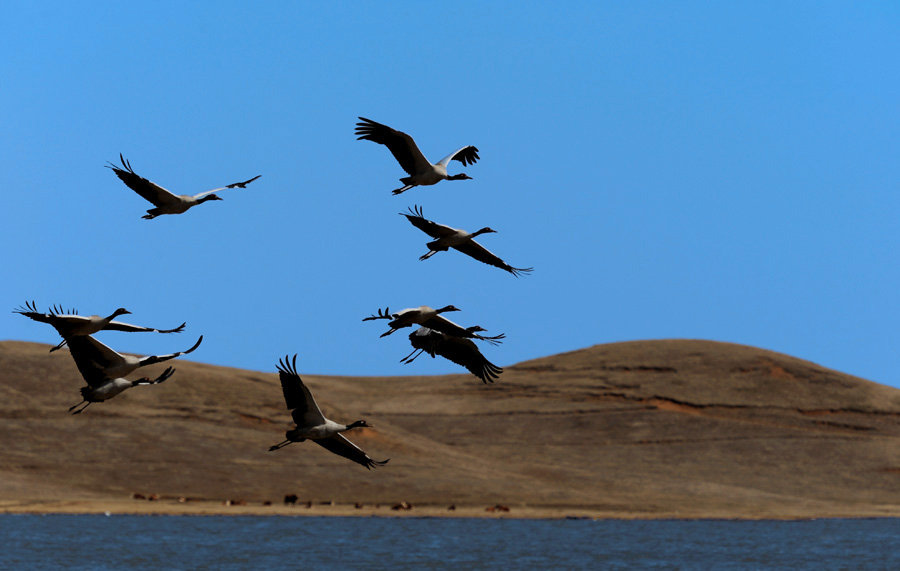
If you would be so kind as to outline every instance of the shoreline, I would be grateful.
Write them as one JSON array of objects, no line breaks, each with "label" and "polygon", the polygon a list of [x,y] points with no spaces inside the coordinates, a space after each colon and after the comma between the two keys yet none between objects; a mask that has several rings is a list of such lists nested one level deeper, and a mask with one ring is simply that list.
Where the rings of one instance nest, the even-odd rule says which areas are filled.
[{"label": "shoreline", "polygon": [[0,514],[73,514],[239,516],[335,517],[435,517],[458,518],[525,519],[596,519],[601,512],[592,509],[575,507],[454,505],[452,510],[450,505],[391,503],[364,505],[298,501],[295,505],[277,504],[265,505],[259,502],[233,503],[229,504],[220,500],[198,500],[180,501],[171,499],[147,500],[72,500],[0,501]]},{"label": "shoreline", "polygon": [[578,519],[601,520],[712,520],[757,521],[761,520],[798,521],[816,519],[867,519],[900,517],[900,510],[889,507],[833,513],[766,513],[738,514],[715,511],[677,512],[657,512],[653,513],[572,506],[505,506],[457,505],[453,510],[446,505],[413,505],[406,508],[397,508],[397,504],[356,505],[325,502],[299,502],[295,505],[275,504],[267,505],[257,502],[233,503],[211,500],[197,500],[181,501],[169,499],[149,500],[129,499],[105,500],[44,500],[0,501],[0,514],[61,515],[129,515],[164,516],[232,516],[325,517],[388,517],[514,519]]}]

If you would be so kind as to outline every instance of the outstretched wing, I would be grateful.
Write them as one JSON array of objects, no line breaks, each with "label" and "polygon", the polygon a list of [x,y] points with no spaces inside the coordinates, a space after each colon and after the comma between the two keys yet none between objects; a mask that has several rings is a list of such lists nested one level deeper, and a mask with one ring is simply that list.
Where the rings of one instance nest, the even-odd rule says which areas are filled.
[{"label": "outstretched wing", "polygon": [[471,333],[461,326],[450,320],[440,315],[436,315],[420,324],[426,327],[438,331],[451,336],[460,337],[467,337],[471,336]]},{"label": "outstretched wing", "polygon": [[167,367],[160,376],[155,379],[150,379],[146,377],[133,381],[133,385],[152,385],[161,383],[165,381],[172,376],[175,371],[174,367]]},{"label": "outstretched wing", "polygon": [[472,340],[455,337],[446,337],[442,343],[437,344],[434,352],[445,358],[464,367],[486,384],[494,382],[504,370],[486,359]]},{"label": "outstretched wing", "polygon": [[447,226],[439,224],[424,218],[421,206],[416,205],[409,209],[409,213],[399,213],[408,219],[410,223],[430,236],[437,239],[450,235],[456,234],[456,230]]},{"label": "outstretched wing", "polygon": [[227,188],[246,188],[246,185],[256,180],[262,176],[257,174],[257,176],[242,182],[233,183],[225,187]]},{"label": "outstretched wing", "polygon": [[53,313],[43,313],[38,311],[34,301],[28,302],[27,300],[24,307],[20,306],[13,310],[13,313],[17,313],[36,321],[50,324],[54,324],[54,319],[57,315]]},{"label": "outstretched wing", "polygon": [[369,457],[366,453],[340,434],[337,434],[329,438],[312,440],[317,444],[334,453],[349,459],[369,469],[387,464],[390,459],[382,461],[376,461]]},{"label": "outstretched wing", "polygon": [[155,206],[159,207],[179,202],[179,200],[174,194],[160,186],[140,176],[135,173],[127,160],[126,161],[120,152],[120,159],[123,167],[119,167],[112,163],[106,164],[126,185]]},{"label": "outstretched wing", "polygon": [[288,409],[292,410],[292,417],[297,426],[317,426],[325,423],[325,418],[308,388],[302,381],[296,369],[296,363],[297,355],[295,354],[292,362],[287,355],[279,360],[278,369],[286,405]]},{"label": "outstretched wing", "polygon": [[71,355],[84,379],[90,387],[96,387],[104,384],[113,378],[105,372],[123,363],[124,359],[120,354],[88,335],[89,336],[74,336],[66,339]]},{"label": "outstretched wing", "polygon": [[186,325],[186,322],[173,329],[167,329],[163,330],[152,328],[134,325],[122,322],[114,321],[110,321],[104,328],[104,330],[114,330],[128,332],[148,332],[171,333],[177,333],[183,331]]},{"label": "outstretched wing", "polygon": [[475,343],[467,339],[447,335],[438,331],[423,327],[408,336],[414,348],[424,350],[433,356],[437,354],[455,363],[464,367],[485,383],[491,383],[498,378],[503,369],[489,362],[481,353]]},{"label": "outstretched wing", "polygon": [[242,182],[234,183],[221,187],[202,192],[193,196],[194,199],[199,199],[210,194],[220,191],[233,188],[246,188],[246,185],[252,182],[261,177],[261,175],[258,175],[250,179]]},{"label": "outstretched wing", "polygon": [[460,162],[465,166],[473,164],[479,159],[478,150],[476,147],[470,145],[457,150],[443,158],[438,164],[446,167],[452,159]]},{"label": "outstretched wing", "polygon": [[412,137],[405,133],[363,117],[357,117],[361,120],[356,125],[355,134],[359,136],[357,140],[369,140],[387,146],[404,171],[411,175],[428,170],[432,166],[419,149]]},{"label": "outstretched wing", "polygon": [[42,313],[38,311],[35,302],[26,302],[24,307],[21,306],[12,311],[36,321],[50,324],[63,337],[63,341],[58,345],[49,351],[53,352],[63,346],[68,342],[66,340],[72,331],[76,330],[85,324],[90,318],[78,315],[76,309],[70,309],[67,314],[64,309],[58,305],[53,306],[48,313]]},{"label": "outstretched wing", "polygon": [[144,357],[140,361],[140,365],[141,367],[165,361],[179,357],[179,356],[191,353],[199,347],[203,340],[203,336],[201,335],[193,346],[186,350],[163,355],[152,355]]},{"label": "outstretched wing", "polygon": [[532,272],[534,268],[517,268],[513,267],[508,264],[474,240],[469,240],[462,244],[451,247],[481,262],[500,268],[512,274],[517,277],[521,274],[528,274]]}]

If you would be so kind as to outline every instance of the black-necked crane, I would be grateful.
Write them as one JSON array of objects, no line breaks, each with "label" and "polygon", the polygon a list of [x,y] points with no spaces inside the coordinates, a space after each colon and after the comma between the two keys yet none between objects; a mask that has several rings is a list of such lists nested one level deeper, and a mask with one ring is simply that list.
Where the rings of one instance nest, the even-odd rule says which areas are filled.
[{"label": "black-necked crane", "polygon": [[427,259],[439,251],[445,251],[452,248],[486,264],[497,267],[506,271],[517,277],[521,274],[527,274],[532,272],[534,268],[517,268],[511,266],[473,239],[482,234],[498,232],[489,227],[485,227],[471,233],[434,222],[424,218],[421,206],[416,206],[409,209],[408,213],[399,213],[408,219],[411,224],[436,240],[426,243],[429,251],[418,259],[423,260]]},{"label": "black-necked crane", "polygon": [[409,364],[424,352],[429,354],[432,358],[439,355],[465,368],[485,383],[493,383],[504,370],[486,359],[475,344],[469,339],[453,336],[425,327],[421,327],[409,335],[409,339],[414,349],[412,353],[403,358],[400,363]]},{"label": "black-necked crane", "polygon": [[207,201],[224,199],[213,193],[223,190],[233,188],[246,188],[246,185],[261,177],[260,174],[248,180],[231,184],[194,195],[177,195],[135,173],[128,161],[120,153],[121,167],[111,163],[107,165],[126,185],[142,197],[153,204],[155,208],[149,209],[142,219],[152,219],[159,215],[183,213],[192,207]]},{"label": "black-necked crane", "polygon": [[123,377],[142,367],[166,361],[191,353],[199,347],[203,339],[202,334],[192,347],[186,350],[164,355],[137,356],[119,353],[89,335],[68,338],[68,343],[71,354],[80,370],[83,365],[90,368],[99,367],[108,375],[112,377]]},{"label": "black-necked crane", "polygon": [[422,306],[415,308],[408,308],[392,314],[387,306],[383,311],[379,308],[377,314],[364,318],[363,321],[382,319],[388,319],[390,329],[379,336],[384,337],[401,328],[408,327],[416,324],[440,331],[455,337],[479,339],[494,344],[499,344],[501,339],[505,338],[505,333],[494,336],[484,336],[477,333],[487,330],[477,325],[465,328],[440,315],[442,313],[460,310],[451,304],[438,309],[434,309],[428,306]]},{"label": "black-necked crane", "polygon": [[369,469],[387,464],[390,459],[376,461],[369,457],[366,453],[344,437],[342,433],[353,428],[370,427],[365,420],[359,420],[346,425],[325,418],[308,388],[303,382],[296,369],[296,353],[291,361],[288,355],[279,360],[278,369],[286,406],[291,412],[292,418],[296,424],[295,428],[285,433],[286,440],[270,447],[269,451],[277,450],[293,442],[302,442],[308,439],[334,453],[349,459]]},{"label": "black-necked crane", "polygon": [[[153,385],[161,383],[171,377],[175,370],[173,367],[168,367],[155,379],[144,377],[133,381],[122,378],[114,378],[107,375],[99,369],[95,369],[89,376],[82,371],[82,375],[88,386],[80,388],[83,400],[67,410],[73,414],[78,414],[82,412],[93,402],[100,402],[111,399],[129,388],[142,385]],[[82,403],[84,406],[76,410]]]},{"label": "black-necked crane", "polygon": [[456,160],[465,166],[473,164],[479,159],[477,148],[471,145],[460,148],[434,164],[430,163],[419,149],[412,137],[405,133],[360,116],[354,133],[358,136],[357,140],[369,140],[387,146],[402,168],[410,176],[399,179],[405,186],[392,191],[393,195],[399,194],[415,186],[433,185],[443,180],[464,180],[473,178],[463,173],[448,176],[447,167],[451,160]]},{"label": "black-necked crane", "polygon": [[[78,369],[87,385],[81,388],[82,401],[67,409],[74,414],[82,413],[92,402],[101,402],[112,398],[133,386],[159,384],[168,379],[175,370],[169,366],[159,377],[152,379],[145,377],[134,381],[123,378],[128,374],[141,366],[151,364],[150,358],[144,358],[142,362],[136,364],[131,361],[139,359],[131,356],[123,356],[89,336],[80,336],[69,339],[69,349]],[[152,357],[154,363],[170,359],[183,353]],[[82,408],[74,410],[83,404]],[[192,349],[199,345],[199,341]]]},{"label": "black-necked crane", "polygon": [[126,309],[120,307],[108,316],[104,317],[97,315],[86,316],[78,315],[77,310],[70,310],[66,312],[59,306],[52,307],[48,313],[42,313],[37,310],[36,304],[32,302],[26,302],[25,307],[16,308],[13,312],[26,316],[33,320],[49,324],[54,327],[63,339],[58,345],[50,349],[50,353],[66,345],[68,338],[77,336],[90,335],[103,330],[112,330],[130,332],[144,332],[177,333],[182,331],[187,323],[183,323],[174,329],[159,329],[134,325],[113,320],[118,316],[132,313]]}]

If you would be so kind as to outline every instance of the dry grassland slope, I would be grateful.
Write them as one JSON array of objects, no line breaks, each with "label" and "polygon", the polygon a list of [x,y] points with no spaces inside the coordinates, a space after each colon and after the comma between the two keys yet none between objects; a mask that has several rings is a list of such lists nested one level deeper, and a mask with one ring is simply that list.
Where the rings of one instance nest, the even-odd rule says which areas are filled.
[{"label": "dry grassland slope", "polygon": [[[279,501],[288,492],[316,502],[481,506],[498,504],[584,510],[597,515],[629,517],[794,517],[853,515],[900,515],[900,391],[790,357],[750,347],[708,341],[664,340],[601,345],[509,366],[496,384],[486,386],[468,374],[433,377],[361,378],[303,376],[327,415],[342,422],[365,418],[374,428],[354,431],[349,436],[375,459],[392,458],[386,467],[370,472],[311,443],[294,444],[274,453],[266,452],[290,424],[276,375],[177,360],[175,377],[160,386],[135,388],[76,417],[65,410],[79,400],[80,375],[65,350],[48,355],[49,345],[7,341],[0,343],[0,509],[62,499],[123,500],[135,492],[216,500],[239,498],[254,502]],[[165,367],[159,364],[145,372],[150,377]]]}]

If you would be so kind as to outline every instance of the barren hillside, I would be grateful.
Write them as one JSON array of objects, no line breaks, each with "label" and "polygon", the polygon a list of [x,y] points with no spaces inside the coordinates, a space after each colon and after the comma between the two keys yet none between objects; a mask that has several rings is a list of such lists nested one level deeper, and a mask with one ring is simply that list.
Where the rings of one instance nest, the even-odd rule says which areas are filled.
[{"label": "barren hillside", "polygon": [[[79,400],[80,375],[65,349],[48,355],[49,345],[0,341],[0,510],[17,511],[66,499],[96,502],[128,500],[133,492],[220,501],[236,497],[255,505],[295,492],[302,501],[390,505],[402,501],[425,507],[508,505],[511,509],[542,508],[621,517],[797,517],[843,515],[900,515],[900,391],[790,357],[750,347],[708,341],[664,340],[601,345],[509,366],[495,385],[483,385],[472,376],[361,378],[303,376],[327,415],[342,422],[365,418],[374,428],[353,431],[348,436],[376,459],[392,458],[387,466],[370,472],[309,442],[267,453],[268,446],[281,440],[291,418],[284,408],[277,375],[178,361],[176,375],[160,386],[134,388],[108,402],[91,405],[83,415],[70,416],[65,409]],[[165,368],[159,364],[146,372],[149,376]]]}]

